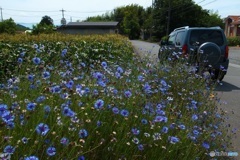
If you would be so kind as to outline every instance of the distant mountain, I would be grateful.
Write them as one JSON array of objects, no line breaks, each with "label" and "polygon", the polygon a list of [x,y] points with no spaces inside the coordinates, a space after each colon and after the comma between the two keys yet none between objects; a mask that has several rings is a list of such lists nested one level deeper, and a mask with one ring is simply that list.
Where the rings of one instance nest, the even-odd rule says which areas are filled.
[{"label": "distant mountain", "polygon": [[20,24],[17,24],[17,30],[20,31],[30,30],[30,28]]}]

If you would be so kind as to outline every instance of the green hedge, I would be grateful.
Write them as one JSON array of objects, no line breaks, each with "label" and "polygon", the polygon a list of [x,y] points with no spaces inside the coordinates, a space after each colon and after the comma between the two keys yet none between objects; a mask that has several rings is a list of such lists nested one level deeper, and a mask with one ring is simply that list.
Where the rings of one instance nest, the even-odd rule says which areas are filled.
[{"label": "green hedge", "polygon": [[240,45],[240,37],[229,37],[227,38],[229,46],[235,46]]}]

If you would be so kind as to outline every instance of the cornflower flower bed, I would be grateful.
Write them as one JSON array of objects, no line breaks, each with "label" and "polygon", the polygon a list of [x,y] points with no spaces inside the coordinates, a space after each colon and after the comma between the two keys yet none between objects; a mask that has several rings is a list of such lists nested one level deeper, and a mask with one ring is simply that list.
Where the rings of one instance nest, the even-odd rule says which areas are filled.
[{"label": "cornflower flower bed", "polygon": [[41,159],[92,159],[149,159],[153,160],[166,159],[210,159],[209,151],[227,151],[229,146],[229,140],[223,127],[223,113],[217,113],[216,104],[218,100],[214,95],[211,87],[206,86],[204,79],[189,72],[183,64],[168,65],[151,65],[148,60],[143,60],[133,55],[131,46],[126,38],[110,36],[107,41],[99,40],[103,37],[95,37],[94,41],[79,39],[66,41],[66,36],[62,42],[60,37],[57,41],[47,39],[35,41],[26,40],[22,42],[10,41],[1,41],[1,56],[9,56],[13,54],[11,62],[6,64],[14,64],[12,70],[8,71],[0,84],[0,152],[10,155],[12,159],[36,160]]}]

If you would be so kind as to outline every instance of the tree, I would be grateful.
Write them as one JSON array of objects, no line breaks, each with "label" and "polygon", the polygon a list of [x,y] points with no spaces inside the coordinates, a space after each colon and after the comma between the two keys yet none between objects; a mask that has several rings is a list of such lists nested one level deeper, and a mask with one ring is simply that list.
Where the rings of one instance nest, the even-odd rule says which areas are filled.
[{"label": "tree", "polygon": [[2,22],[0,22],[0,33],[2,33],[15,34],[17,29],[17,25],[16,24],[12,18],[5,20]]},{"label": "tree", "polygon": [[159,38],[169,34],[174,28],[176,28],[184,26],[192,26],[190,27],[199,26],[205,26],[205,19],[209,18],[209,16],[208,11],[202,9],[202,7],[196,4],[191,0],[155,0],[153,12],[154,26],[155,35]]},{"label": "tree", "polygon": [[51,25],[51,26],[55,25],[53,23],[53,19],[50,17],[46,15],[47,16],[42,17],[42,20],[40,21],[40,25],[44,25],[45,24],[49,26]]},{"label": "tree", "polygon": [[123,21],[124,31],[129,37],[129,39],[138,39],[140,35],[141,27],[140,29],[140,24],[139,24],[137,15],[132,13],[124,13],[126,14]]},{"label": "tree", "polygon": [[203,17],[203,24],[207,25],[205,26],[207,27],[218,26],[222,28],[223,28],[225,27],[223,21],[219,15],[218,12],[214,12],[209,10],[206,11],[208,12],[207,16]]},{"label": "tree", "polygon": [[34,35],[43,33],[45,34],[49,34],[54,32],[54,28],[53,21],[49,16],[44,16],[40,22],[41,23],[39,23],[35,25],[33,25],[32,34],[36,34]]}]

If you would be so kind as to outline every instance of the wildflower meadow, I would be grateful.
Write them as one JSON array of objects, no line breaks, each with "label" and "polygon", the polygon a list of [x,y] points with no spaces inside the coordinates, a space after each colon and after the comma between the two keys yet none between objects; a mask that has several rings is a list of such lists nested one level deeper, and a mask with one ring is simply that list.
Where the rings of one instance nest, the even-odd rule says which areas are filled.
[{"label": "wildflower meadow", "polygon": [[1,36],[0,41],[0,131],[0,152],[11,156],[11,159],[32,160],[60,159],[65,160],[144,160],[166,160],[179,159],[183,160],[210,159],[209,152],[214,151],[228,151],[230,146],[230,139],[223,124],[224,113],[216,108],[219,100],[213,91],[214,86],[207,85],[204,78],[189,71],[186,66],[181,63],[173,65],[152,64],[146,59],[140,59],[133,51],[131,44],[127,38],[119,35],[91,36],[45,35],[38,36],[24,35]]}]

